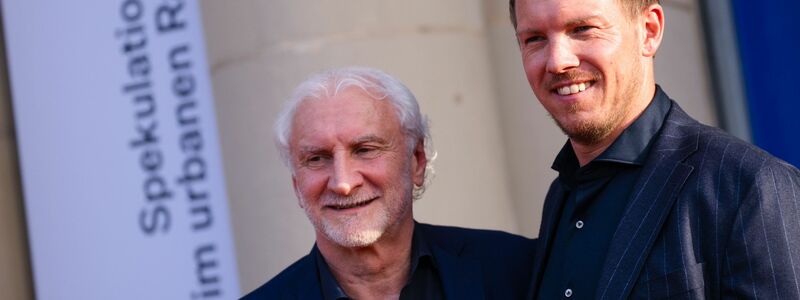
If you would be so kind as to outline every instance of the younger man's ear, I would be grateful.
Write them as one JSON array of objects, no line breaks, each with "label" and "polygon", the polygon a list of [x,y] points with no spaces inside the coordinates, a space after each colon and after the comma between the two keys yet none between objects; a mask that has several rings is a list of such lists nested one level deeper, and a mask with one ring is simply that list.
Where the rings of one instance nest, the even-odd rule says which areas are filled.
[{"label": "younger man's ear", "polygon": [[661,5],[657,4],[653,4],[648,7],[642,12],[641,21],[644,26],[642,50],[642,54],[647,57],[654,57],[662,41],[665,23],[664,11]]}]

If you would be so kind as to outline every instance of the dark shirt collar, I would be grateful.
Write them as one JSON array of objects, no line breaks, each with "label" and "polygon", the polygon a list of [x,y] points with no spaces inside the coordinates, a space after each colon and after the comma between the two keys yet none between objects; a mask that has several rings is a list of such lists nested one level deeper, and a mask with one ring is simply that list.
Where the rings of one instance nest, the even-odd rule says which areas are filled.
[{"label": "dark shirt collar", "polygon": [[317,268],[319,277],[319,281],[323,295],[323,299],[328,300],[349,299],[343,290],[339,285],[333,276],[328,266],[316,245],[312,248],[316,256]]},{"label": "dark shirt collar", "polygon": [[[331,272],[324,258],[321,253],[315,245],[312,251],[316,257],[319,279],[324,299],[329,300],[350,299],[340,286]],[[414,231],[412,235],[411,260],[411,267],[409,275],[409,283],[422,259],[426,257],[430,260],[432,266],[436,269],[438,269],[435,259],[428,243],[421,235],[420,231],[418,230],[419,226],[415,220]]]},{"label": "dark shirt collar", "polygon": [[[608,162],[642,166],[646,159],[649,151],[649,147],[654,137],[661,127],[672,104],[666,95],[657,84],[654,98],[638,118],[622,132],[620,136],[602,153],[590,163],[599,162]],[[551,168],[561,173],[574,173],[579,167],[578,161],[571,144],[568,140],[558,154]]]}]

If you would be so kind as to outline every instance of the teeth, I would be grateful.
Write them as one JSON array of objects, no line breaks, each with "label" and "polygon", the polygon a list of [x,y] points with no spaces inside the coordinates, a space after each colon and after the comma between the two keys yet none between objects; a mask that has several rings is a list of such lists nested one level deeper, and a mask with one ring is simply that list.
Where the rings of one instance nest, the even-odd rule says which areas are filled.
[{"label": "teeth", "polygon": [[567,95],[573,94],[584,91],[585,89],[589,87],[589,84],[585,83],[582,83],[578,84],[574,84],[567,86],[562,87],[557,89],[557,93],[562,96]]},{"label": "teeth", "polygon": [[352,203],[348,204],[334,205],[334,209],[335,208],[339,210],[352,208],[361,206],[366,204],[372,201],[371,199],[365,201]]}]

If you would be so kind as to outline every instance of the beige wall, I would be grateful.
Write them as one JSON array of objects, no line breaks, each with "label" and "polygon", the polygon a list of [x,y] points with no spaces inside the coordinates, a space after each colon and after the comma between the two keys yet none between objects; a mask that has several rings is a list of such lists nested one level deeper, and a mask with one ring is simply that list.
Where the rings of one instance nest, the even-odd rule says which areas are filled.
[{"label": "beige wall", "polygon": [[662,0],[666,17],[666,29],[661,47],[658,52],[655,63],[656,82],[661,85],[671,98],[680,104],[682,108],[695,118],[704,123],[716,126],[718,123],[713,102],[711,98],[711,91],[709,75],[709,67],[705,57],[705,50],[699,16],[700,4],[695,0]]},{"label": "beige wall", "polygon": [[[549,167],[554,156],[565,140],[533,96],[523,74],[507,12],[506,1],[489,0],[393,1],[346,0],[336,1],[250,0],[228,1],[205,0],[201,2],[219,125],[242,290],[250,291],[306,253],[313,242],[313,231],[291,192],[289,174],[278,159],[272,143],[271,122],[292,88],[310,73],[328,68],[355,64],[382,68],[405,82],[417,96],[424,112],[431,117],[434,145],[438,151],[436,178],[424,198],[415,203],[415,216],[422,222],[499,229],[534,237],[538,232],[543,195],[555,174]],[[688,111],[706,123],[717,124],[707,86],[707,70],[698,20],[698,7],[694,0],[663,0],[667,13],[667,32],[656,62],[657,81]],[[7,88],[0,86],[0,226],[0,290],[14,299],[29,299],[33,297],[17,164]]]}]

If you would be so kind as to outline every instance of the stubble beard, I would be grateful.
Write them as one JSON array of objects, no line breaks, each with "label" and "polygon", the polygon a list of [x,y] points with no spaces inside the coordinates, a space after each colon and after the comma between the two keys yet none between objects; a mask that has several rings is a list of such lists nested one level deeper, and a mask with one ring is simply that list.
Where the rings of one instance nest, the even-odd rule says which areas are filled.
[{"label": "stubble beard", "polygon": [[[636,91],[642,85],[642,71],[638,64],[634,64],[630,74],[641,74],[641,76],[634,75],[630,76],[629,83],[623,89],[622,93],[616,96],[612,100],[615,104],[609,112],[602,116],[594,120],[580,120],[574,124],[567,125],[560,122],[555,117],[551,115],[551,117],[562,131],[566,135],[573,141],[585,145],[596,145],[600,143],[611,134],[614,130],[618,128],[630,111],[633,103],[637,94]],[[579,104],[575,103],[568,108],[567,114],[575,114],[579,112],[580,108]]]},{"label": "stubble beard", "polygon": [[[305,213],[317,231],[323,233],[326,238],[340,246],[348,248],[365,247],[374,244],[385,234],[388,229],[401,221],[406,214],[410,213],[412,198],[412,186],[409,179],[408,182],[403,182],[396,193],[388,192],[387,195],[400,195],[402,199],[392,199],[380,198],[375,201],[383,201],[385,206],[369,215],[359,214],[329,218],[323,217],[315,218],[309,204],[303,204]],[[336,201],[356,201],[360,199],[366,199],[359,193],[353,195],[336,199]],[[379,203],[373,203],[369,205],[376,205]]]},{"label": "stubble beard", "polygon": [[[617,126],[621,121],[623,113],[618,111],[613,111],[608,114],[595,121],[596,120],[579,120],[576,124],[566,125],[559,122],[556,118],[551,116],[561,131],[573,141],[585,145],[594,145],[599,143],[609,135]],[[569,108],[568,113],[573,114],[578,112],[579,108],[576,103]]]}]

